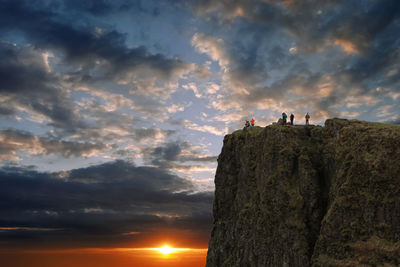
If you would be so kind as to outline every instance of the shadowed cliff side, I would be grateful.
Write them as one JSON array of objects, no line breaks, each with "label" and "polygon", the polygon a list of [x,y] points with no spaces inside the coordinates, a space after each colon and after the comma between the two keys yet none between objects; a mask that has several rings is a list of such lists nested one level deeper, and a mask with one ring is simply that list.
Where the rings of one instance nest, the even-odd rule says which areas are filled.
[{"label": "shadowed cliff side", "polygon": [[398,266],[400,262],[400,126],[372,123],[354,120],[332,119],[326,121],[325,126],[288,126],[272,125],[264,128],[252,127],[245,131],[237,131],[225,137],[222,151],[218,159],[218,166],[215,179],[214,222],[207,258],[207,266],[352,266],[361,264],[372,265]]}]

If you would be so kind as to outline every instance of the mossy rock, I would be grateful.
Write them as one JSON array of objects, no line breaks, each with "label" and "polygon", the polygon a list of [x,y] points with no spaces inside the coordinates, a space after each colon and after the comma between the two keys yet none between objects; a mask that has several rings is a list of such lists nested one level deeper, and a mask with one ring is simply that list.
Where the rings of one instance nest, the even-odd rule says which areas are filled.
[{"label": "mossy rock", "polygon": [[223,149],[218,159],[218,165],[215,181],[216,187],[214,205],[214,215],[216,219],[213,230],[207,260],[207,266],[380,266],[399,266],[400,216],[400,126],[334,118],[326,121],[325,126],[292,126],[272,125],[265,127],[250,127],[245,131],[239,130],[225,136]]}]

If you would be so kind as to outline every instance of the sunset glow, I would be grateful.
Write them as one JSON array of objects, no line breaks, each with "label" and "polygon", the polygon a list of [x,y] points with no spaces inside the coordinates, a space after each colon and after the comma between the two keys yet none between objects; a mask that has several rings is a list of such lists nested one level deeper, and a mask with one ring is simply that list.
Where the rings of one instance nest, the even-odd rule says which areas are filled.
[{"label": "sunset glow", "polygon": [[27,266],[34,267],[52,267],[56,265],[59,267],[68,267],[70,266],[83,267],[91,266],[102,267],[116,266],[121,267],[139,266],[156,267],[160,266],[177,267],[189,267],[204,266],[207,252],[207,248],[174,248],[167,245],[160,247],[126,248],[91,248],[69,249],[39,250],[32,249],[20,251],[9,250],[0,252],[0,257],[4,262],[4,266],[23,267]]},{"label": "sunset glow", "polygon": [[168,245],[163,245],[162,247],[156,248],[130,248],[132,249],[126,248],[119,248],[114,250],[121,251],[129,251],[136,252],[143,251],[156,252],[165,256],[178,253],[186,253],[184,252],[191,253],[205,253],[207,252],[207,248],[200,248],[202,249],[194,248],[174,248]]},{"label": "sunset glow", "polygon": [[164,246],[158,249],[160,253],[167,255],[173,252],[175,250],[167,245]]},{"label": "sunset glow", "polygon": [[207,248],[174,248],[167,245],[157,248],[145,248],[147,247],[141,248],[93,248],[71,249],[45,250],[24,250],[23,252],[26,254],[94,254],[117,253],[127,253],[136,254],[150,252],[155,253],[159,253],[167,255],[169,254],[181,252],[196,253],[203,253],[207,252]]}]

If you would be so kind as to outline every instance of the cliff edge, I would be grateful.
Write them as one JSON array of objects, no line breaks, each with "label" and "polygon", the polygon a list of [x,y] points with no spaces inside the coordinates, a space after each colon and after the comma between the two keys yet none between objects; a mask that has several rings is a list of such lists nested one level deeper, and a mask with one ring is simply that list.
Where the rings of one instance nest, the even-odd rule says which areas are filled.
[{"label": "cliff edge", "polygon": [[288,126],[272,125],[264,128],[252,127],[245,131],[240,130],[225,136],[222,151],[218,159],[218,166],[215,179],[214,222],[207,258],[207,267],[218,266],[394,266],[400,266],[400,126],[366,122],[356,120],[330,119],[325,122],[325,126]]}]

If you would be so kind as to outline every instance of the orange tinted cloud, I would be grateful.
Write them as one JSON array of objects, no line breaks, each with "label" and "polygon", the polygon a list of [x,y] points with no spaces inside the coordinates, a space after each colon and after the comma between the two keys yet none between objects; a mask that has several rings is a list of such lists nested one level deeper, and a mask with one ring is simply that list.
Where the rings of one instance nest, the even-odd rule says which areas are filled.
[{"label": "orange tinted cloud", "polygon": [[359,50],[357,48],[355,44],[348,40],[340,39],[335,39],[334,44],[340,46],[342,50],[346,52],[348,54],[359,54]]}]

